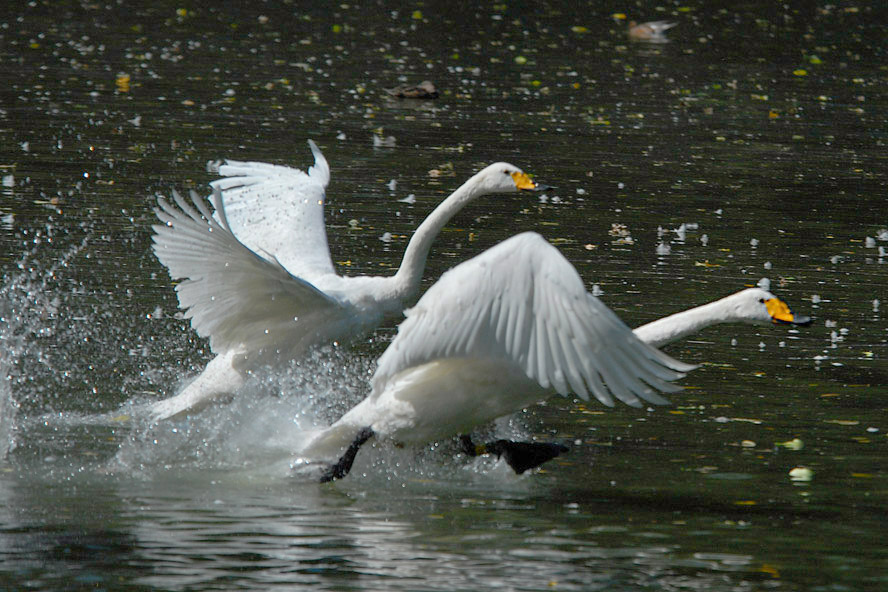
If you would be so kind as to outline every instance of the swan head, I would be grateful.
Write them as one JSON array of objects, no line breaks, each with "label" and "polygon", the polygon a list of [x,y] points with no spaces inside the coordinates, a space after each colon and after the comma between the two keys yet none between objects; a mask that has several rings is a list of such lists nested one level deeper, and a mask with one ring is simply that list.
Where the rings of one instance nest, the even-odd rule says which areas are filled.
[{"label": "swan head", "polygon": [[755,323],[788,324],[806,326],[811,323],[811,318],[807,316],[794,314],[786,303],[770,292],[759,288],[750,288],[727,297],[734,301],[735,312],[741,319]]},{"label": "swan head", "polygon": [[470,181],[477,195],[496,193],[509,193],[521,191],[545,191],[551,187],[537,183],[530,178],[528,174],[512,164],[500,162],[490,165],[476,174]]}]

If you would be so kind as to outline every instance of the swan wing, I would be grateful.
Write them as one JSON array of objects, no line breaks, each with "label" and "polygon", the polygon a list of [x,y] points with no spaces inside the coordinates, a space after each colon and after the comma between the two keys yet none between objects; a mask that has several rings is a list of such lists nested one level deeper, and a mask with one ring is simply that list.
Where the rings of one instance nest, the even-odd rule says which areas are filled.
[{"label": "swan wing", "polygon": [[597,298],[587,292],[577,272],[558,250],[536,233],[524,233],[509,239],[447,272],[407,313],[395,339],[381,357],[374,378],[374,393],[382,392],[388,380],[404,370],[436,360],[461,357],[499,359],[514,363],[544,388],[589,399],[590,393],[607,406],[614,405],[614,398],[637,407],[644,400],[654,403],[667,403],[655,391],[673,392],[681,388],[669,383],[694,367],[680,362],[639,340],[627,326]]},{"label": "swan wing", "polygon": [[307,172],[284,166],[258,162],[226,161],[218,167],[218,173],[224,177],[211,182],[213,189],[222,191],[230,229],[240,242],[256,253],[266,253],[275,259],[292,274],[312,281],[319,275],[335,273],[329,250],[324,221],[325,190],[330,178],[329,165],[315,143],[308,140],[316,162]]},{"label": "swan wing", "polygon": [[173,192],[174,205],[161,198],[155,211],[162,224],[154,225],[153,246],[155,254],[174,279],[184,279],[176,287],[180,304],[198,334],[209,339],[213,351],[220,352],[243,346],[250,352],[267,348],[304,347],[314,342],[318,333],[343,316],[341,305],[307,282],[292,275],[276,261],[263,258],[238,241],[231,231],[220,194],[217,189],[213,194],[214,216],[205,200],[192,191],[190,205],[179,193]]}]

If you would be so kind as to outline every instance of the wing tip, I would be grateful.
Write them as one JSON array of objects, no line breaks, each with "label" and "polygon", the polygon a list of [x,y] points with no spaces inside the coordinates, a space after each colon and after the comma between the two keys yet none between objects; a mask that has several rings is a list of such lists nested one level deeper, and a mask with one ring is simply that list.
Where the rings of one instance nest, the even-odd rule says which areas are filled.
[{"label": "wing tip", "polygon": [[318,146],[312,139],[308,139],[307,141],[315,160],[314,165],[308,168],[308,176],[316,180],[326,188],[330,180],[330,171],[329,164]]}]

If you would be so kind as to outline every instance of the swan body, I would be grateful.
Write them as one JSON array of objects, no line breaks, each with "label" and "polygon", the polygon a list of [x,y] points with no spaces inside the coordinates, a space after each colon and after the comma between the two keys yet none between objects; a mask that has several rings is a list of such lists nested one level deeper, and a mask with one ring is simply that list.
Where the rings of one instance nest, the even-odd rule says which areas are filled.
[{"label": "swan body", "polygon": [[643,41],[651,43],[666,43],[670,40],[665,36],[665,32],[678,24],[674,22],[662,21],[653,21],[641,23],[637,23],[631,20],[628,26],[628,35],[631,40],[638,41]]},{"label": "swan body", "polygon": [[634,329],[635,335],[645,342],[655,347],[661,347],[695,333],[709,326],[722,323],[777,324],[808,325],[811,321],[809,317],[793,314],[788,305],[770,292],[759,288],[748,288],[713,302],[668,316]]},{"label": "swan body", "polygon": [[668,383],[692,368],[654,349],[715,324],[729,322],[810,324],[810,318],[793,314],[787,305],[773,294],[758,288],[746,289],[706,305],[665,317],[631,331],[604,304],[587,292],[573,267],[539,235],[525,232],[446,272],[406,315],[396,337],[379,360],[370,395],[330,427],[316,435],[299,455],[305,460],[334,459],[349,447],[348,467],[331,478],[341,478],[350,467],[359,446],[372,436],[382,436],[406,443],[421,443],[470,432],[475,427],[558,394],[572,393],[588,400],[590,393],[607,406],[613,406],[615,398],[633,406],[668,403],[650,387],[667,392],[679,390]]},{"label": "swan body", "polygon": [[369,396],[309,442],[300,455],[309,460],[335,458],[362,432],[406,443],[424,442],[468,432],[475,427],[557,394],[573,393],[586,400],[591,396],[611,407],[616,399],[638,408],[645,401],[657,404],[668,403],[656,391],[673,392],[681,389],[671,383],[693,368],[642,342],[608,307],[587,292],[575,268],[539,234],[524,232],[447,271],[406,314],[398,334],[380,358]]},{"label": "swan body", "polygon": [[201,408],[221,395],[234,392],[252,368],[298,357],[312,346],[354,336],[377,326],[385,317],[400,315],[407,301],[417,293],[431,243],[446,223],[464,206],[481,195],[545,189],[512,164],[497,162],[478,172],[435,208],[411,237],[397,273],[390,277],[338,276],[330,256],[324,224],[323,207],[330,178],[330,166],[314,142],[308,140],[316,163],[305,172],[287,167],[255,162],[228,161],[219,167],[221,178],[212,182],[212,212],[206,200],[192,193],[190,201],[173,192],[173,204],[160,197],[156,213],[162,224],[154,225],[153,250],[172,278],[183,280],[176,287],[179,303],[198,335],[208,338],[215,356],[202,373],[178,395],[152,405],[149,412],[153,420],[168,418]]}]

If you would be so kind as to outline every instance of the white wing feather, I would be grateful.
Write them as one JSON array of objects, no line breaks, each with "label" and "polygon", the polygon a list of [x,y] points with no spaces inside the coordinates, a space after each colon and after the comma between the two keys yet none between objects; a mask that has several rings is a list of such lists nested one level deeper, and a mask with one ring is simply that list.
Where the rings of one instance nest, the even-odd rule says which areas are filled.
[{"label": "white wing feather", "polygon": [[644,400],[660,404],[668,402],[654,391],[674,392],[681,388],[669,383],[693,368],[668,356],[639,340],[627,326],[597,298],[587,292],[577,272],[558,250],[536,233],[524,233],[509,239],[449,271],[407,313],[397,337],[380,358],[373,381],[374,393],[383,393],[386,382],[401,371],[443,358],[493,358],[514,362],[531,379],[564,395],[572,392],[587,400],[590,393],[603,403],[612,407],[614,397],[636,407]]},{"label": "white wing feather", "polygon": [[319,275],[336,273],[330,257],[324,219],[325,189],[330,179],[330,171],[328,163],[314,142],[308,140],[316,162],[306,173],[295,168],[258,162],[227,161],[218,168],[219,174],[225,177],[211,182],[213,189],[222,191],[230,229],[240,242],[256,253],[266,253],[275,259],[293,275],[314,282]]},{"label": "white wing feather", "polygon": [[217,352],[245,346],[248,351],[260,351],[273,346],[277,351],[302,349],[318,332],[331,330],[342,315],[341,305],[305,281],[292,275],[276,261],[263,258],[249,249],[232,234],[220,194],[217,189],[213,196],[215,217],[205,201],[192,191],[190,205],[180,194],[172,193],[177,207],[160,198],[156,214],[163,224],[154,226],[154,251],[173,279],[185,279],[176,286],[180,304],[198,334],[210,339],[211,348]]}]

